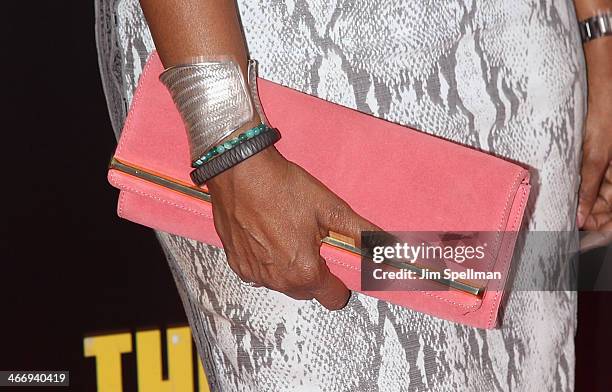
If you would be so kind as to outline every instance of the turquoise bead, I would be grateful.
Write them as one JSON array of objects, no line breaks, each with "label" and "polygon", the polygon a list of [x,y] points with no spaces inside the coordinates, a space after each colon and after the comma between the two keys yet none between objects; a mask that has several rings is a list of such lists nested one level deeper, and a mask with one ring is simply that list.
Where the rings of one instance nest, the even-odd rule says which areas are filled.
[{"label": "turquoise bead", "polygon": [[233,148],[233,147],[266,131],[268,127],[262,123],[246,131],[239,135],[235,138],[225,142],[217,146],[213,147],[205,153],[205,155],[194,162],[192,166],[200,166],[207,162],[215,156]]}]

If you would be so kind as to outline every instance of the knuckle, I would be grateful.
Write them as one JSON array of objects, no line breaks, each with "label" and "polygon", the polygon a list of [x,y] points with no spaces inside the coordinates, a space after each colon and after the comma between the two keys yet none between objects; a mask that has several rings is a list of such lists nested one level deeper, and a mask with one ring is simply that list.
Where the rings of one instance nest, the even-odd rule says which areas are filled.
[{"label": "knuckle", "polygon": [[321,278],[320,270],[316,266],[311,263],[301,263],[299,268],[297,270],[293,280],[295,282],[295,286],[299,288],[310,290],[314,289],[320,286],[320,276]]},{"label": "knuckle", "polygon": [[606,167],[609,163],[609,161],[605,155],[606,154],[600,153],[593,153],[588,156],[588,161],[591,165],[595,167],[600,168]]},{"label": "knuckle", "polygon": [[339,219],[342,215],[343,209],[344,208],[343,204],[341,200],[336,201],[338,202],[333,203],[331,207],[329,209],[328,207],[328,212],[329,216],[335,219]]},{"label": "knuckle", "polygon": [[317,275],[313,274],[309,274],[302,276],[302,280],[300,286],[301,288],[311,290],[316,289],[320,284],[320,280],[319,280]]},{"label": "knuckle", "polygon": [[596,197],[596,192],[585,189],[581,189],[579,193],[579,198],[580,202],[585,203],[590,203],[595,201]]},{"label": "knuckle", "polygon": [[338,224],[342,224],[346,219],[347,213],[350,209],[347,203],[340,199],[333,202],[326,210],[330,221]]}]

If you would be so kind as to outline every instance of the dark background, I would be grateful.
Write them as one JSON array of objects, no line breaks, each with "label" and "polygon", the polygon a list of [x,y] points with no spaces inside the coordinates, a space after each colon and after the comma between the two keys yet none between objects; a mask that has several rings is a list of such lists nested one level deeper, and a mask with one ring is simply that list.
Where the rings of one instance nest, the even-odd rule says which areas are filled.
[{"label": "dark background", "polygon": [[[98,72],[93,23],[93,1],[3,2],[2,142],[3,212],[1,237],[3,267],[0,273],[0,370],[70,370],[72,387],[57,390],[95,391],[95,360],[83,356],[83,336],[99,332],[112,332],[119,326],[132,331],[152,326],[162,328],[187,322],[168,267],[151,230],[117,219],[115,209],[117,193],[106,181],[106,165],[115,145]],[[612,350],[610,304],[612,293],[580,293],[579,321],[577,339],[577,391],[611,391],[609,354]],[[125,370],[133,373],[134,353],[129,353],[124,363]],[[135,391],[135,385],[128,380],[124,391]]]}]

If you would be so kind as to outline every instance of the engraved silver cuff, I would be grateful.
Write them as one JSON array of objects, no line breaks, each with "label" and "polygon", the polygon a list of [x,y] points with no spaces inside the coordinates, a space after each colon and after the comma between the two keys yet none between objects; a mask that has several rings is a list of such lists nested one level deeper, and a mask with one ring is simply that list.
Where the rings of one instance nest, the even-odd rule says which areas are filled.
[{"label": "engraved silver cuff", "polygon": [[258,62],[254,59],[249,59],[247,64],[248,66],[247,74],[248,80],[248,84],[253,102],[253,103],[261,121],[267,126],[270,127],[270,125],[265,114],[261,103],[259,97],[257,86],[258,66]]},{"label": "engraved silver cuff", "polygon": [[160,76],[160,80],[168,89],[182,118],[187,130],[192,161],[201,157],[205,152],[231,133],[253,118],[253,104],[251,100],[250,88],[248,88],[236,62],[229,60],[222,60],[173,66],[165,70]]}]

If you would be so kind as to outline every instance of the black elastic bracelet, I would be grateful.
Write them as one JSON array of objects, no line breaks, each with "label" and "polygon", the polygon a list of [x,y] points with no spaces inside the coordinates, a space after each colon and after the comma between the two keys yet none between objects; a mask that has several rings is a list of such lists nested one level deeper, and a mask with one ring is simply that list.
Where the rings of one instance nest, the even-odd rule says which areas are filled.
[{"label": "black elastic bracelet", "polygon": [[268,128],[267,130],[237,145],[233,148],[224,152],[213,159],[205,163],[191,172],[190,176],[192,180],[196,185],[200,186],[210,179],[241,162],[245,160],[280,140],[281,136],[278,130],[274,128]]}]

